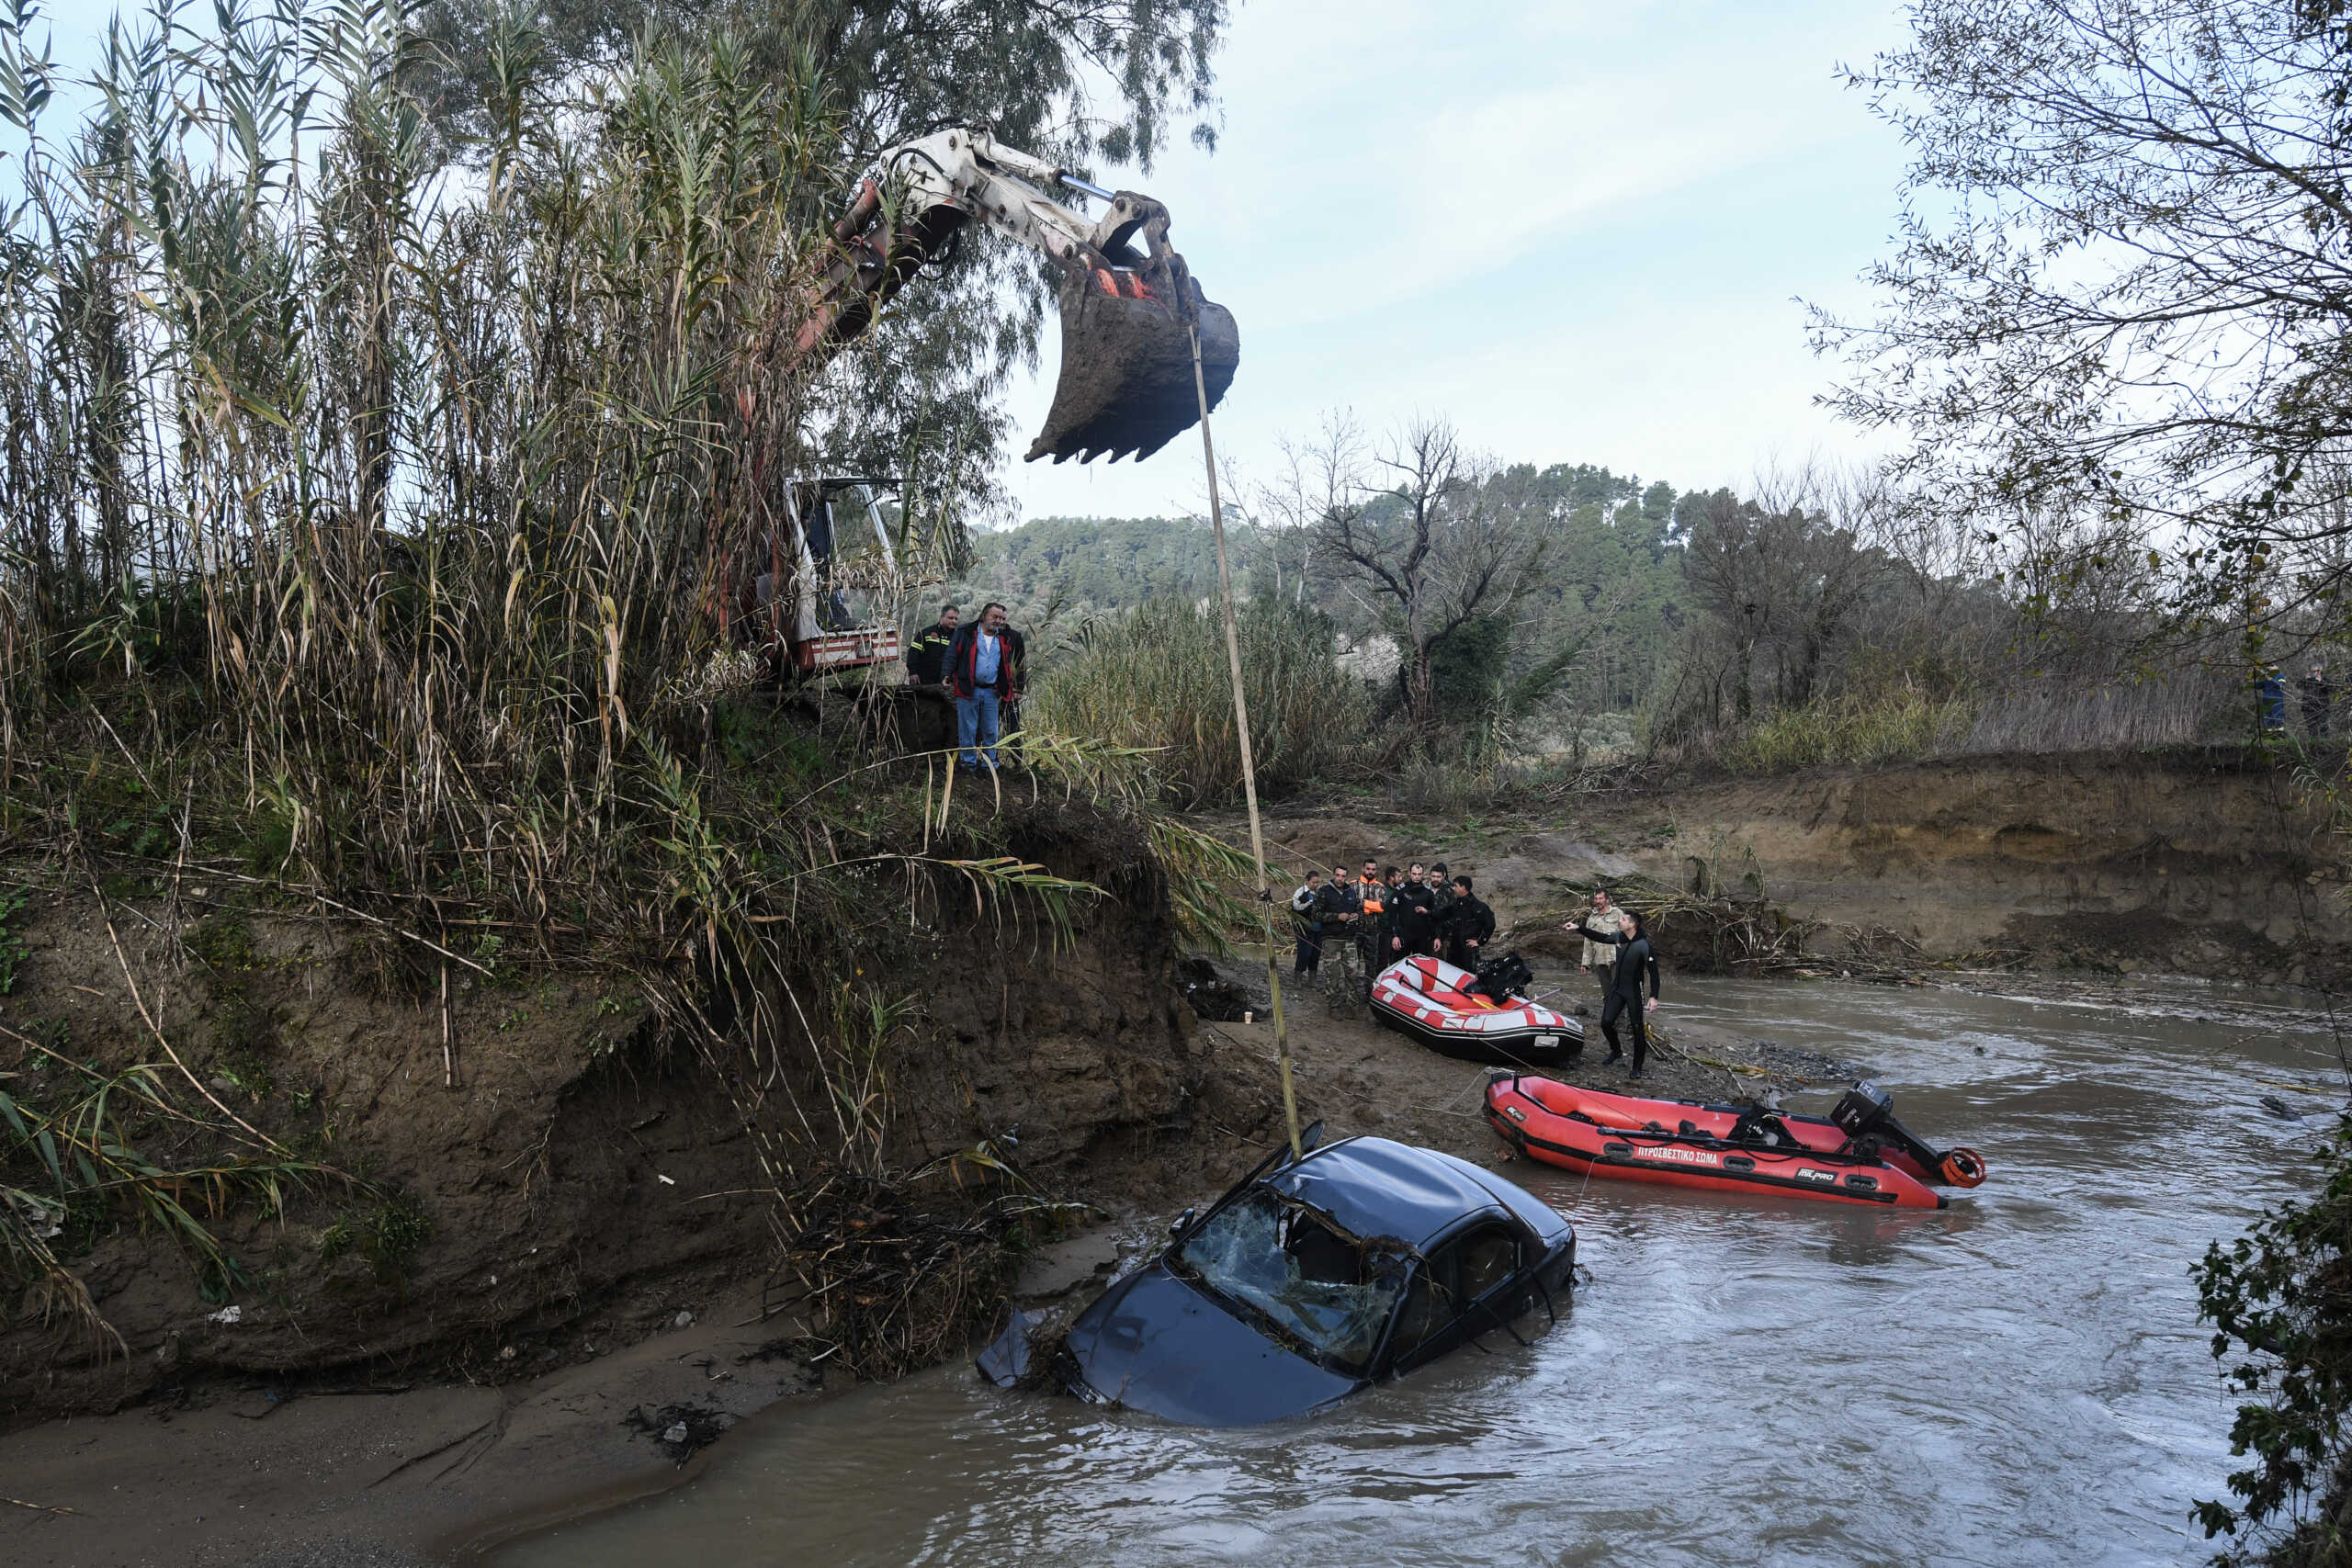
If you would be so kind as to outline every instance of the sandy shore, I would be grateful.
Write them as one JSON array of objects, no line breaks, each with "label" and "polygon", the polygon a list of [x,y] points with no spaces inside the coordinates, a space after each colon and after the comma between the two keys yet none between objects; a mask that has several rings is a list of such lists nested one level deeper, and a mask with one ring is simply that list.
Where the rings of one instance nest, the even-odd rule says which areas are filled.
[{"label": "sandy shore", "polygon": [[635,1430],[680,1406],[693,1410],[697,1436],[784,1400],[820,1397],[824,1380],[772,1348],[797,1328],[784,1317],[758,1322],[759,1302],[751,1296],[715,1303],[694,1322],[573,1367],[503,1386],[423,1386],[393,1392],[219,1393],[184,1404],[53,1422],[0,1438],[0,1558],[13,1568],[217,1568],[229,1564],[410,1564],[431,1562],[509,1532],[528,1515],[616,1501],[673,1484],[703,1461],[699,1453],[681,1464],[662,1433]]}]

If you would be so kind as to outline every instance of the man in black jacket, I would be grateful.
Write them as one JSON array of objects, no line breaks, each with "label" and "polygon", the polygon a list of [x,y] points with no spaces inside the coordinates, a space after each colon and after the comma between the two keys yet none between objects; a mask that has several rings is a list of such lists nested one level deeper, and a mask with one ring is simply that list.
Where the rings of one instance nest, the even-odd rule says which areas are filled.
[{"label": "man in black jacket", "polygon": [[956,697],[958,766],[966,772],[977,772],[983,762],[993,772],[1000,730],[1000,705],[1019,700],[1023,688],[1026,645],[1021,634],[1007,626],[1004,606],[992,601],[985,605],[977,622],[958,629],[948,651],[947,682]]},{"label": "man in black jacket", "polygon": [[1312,977],[1319,967],[1327,930],[1323,914],[1329,904],[1329,884],[1314,875],[1292,896],[1291,908],[1297,940],[1294,968],[1295,976]]},{"label": "man in black jacket", "polygon": [[1422,880],[1423,867],[1415,863],[1408,878],[1398,886],[1389,905],[1390,927],[1388,963],[1404,956],[1430,954],[1436,950],[1437,929],[1431,891]]},{"label": "man in black jacket", "polygon": [[1329,962],[1321,972],[1328,1010],[1336,1016],[1351,1010],[1362,999],[1363,970],[1356,930],[1361,919],[1361,898],[1343,864],[1332,867],[1329,882],[1317,890],[1317,913],[1322,927],[1320,956]]},{"label": "man in black jacket", "polygon": [[1455,893],[1446,863],[1439,862],[1431,864],[1427,884],[1431,895],[1432,911],[1442,931],[1449,910],[1455,899]]},{"label": "man in black jacket", "polygon": [[1455,897],[1443,917],[1446,961],[1462,969],[1475,971],[1484,953],[1485,944],[1493,937],[1496,921],[1491,908],[1473,895],[1473,879],[1465,874],[1451,879]]},{"label": "man in black jacket", "polygon": [[946,682],[948,655],[961,619],[957,606],[951,603],[942,605],[937,622],[915,634],[908,645],[905,660],[910,683],[941,685]]},{"label": "man in black jacket", "polygon": [[2324,666],[2315,664],[2298,682],[2301,709],[2309,736],[2313,739],[2325,738],[2329,732],[2334,703],[2334,693]]}]

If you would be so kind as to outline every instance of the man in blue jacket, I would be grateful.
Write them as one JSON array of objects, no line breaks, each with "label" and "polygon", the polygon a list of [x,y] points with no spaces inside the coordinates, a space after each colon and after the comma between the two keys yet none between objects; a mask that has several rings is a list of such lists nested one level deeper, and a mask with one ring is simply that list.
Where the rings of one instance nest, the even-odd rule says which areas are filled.
[{"label": "man in blue jacket", "polygon": [[947,680],[956,700],[958,765],[965,772],[977,772],[984,759],[990,771],[997,766],[996,748],[1000,736],[1000,704],[1020,700],[1026,645],[1020,633],[1007,626],[1004,605],[990,601],[973,624],[958,628],[949,650]]}]

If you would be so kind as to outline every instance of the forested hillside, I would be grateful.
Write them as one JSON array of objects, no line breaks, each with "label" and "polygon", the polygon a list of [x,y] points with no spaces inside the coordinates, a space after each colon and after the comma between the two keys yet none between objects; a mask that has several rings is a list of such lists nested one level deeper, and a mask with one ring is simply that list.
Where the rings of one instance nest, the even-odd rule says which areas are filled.
[{"label": "forested hillside", "polygon": [[[1332,660],[1369,685],[1373,733],[1384,747],[1408,732],[1424,757],[1502,763],[1637,751],[1749,771],[1968,752],[2165,746],[2244,736],[2253,721],[2245,652],[2220,634],[2168,635],[2145,553],[2102,547],[2097,527],[2054,519],[2031,551],[2009,547],[1974,519],[1880,471],[1815,468],[1760,478],[1745,490],[1681,491],[1591,465],[1495,464],[1467,456],[1449,425],[1429,421],[1372,440],[1342,428],[1272,480],[1236,483],[1227,520],[1237,592],[1329,642]],[[1216,592],[1215,544],[1205,519],[1045,519],[977,538],[974,565],[946,591],[966,606],[1001,598],[1030,634],[1041,676],[1110,680],[1109,634],[1146,604],[1207,604]],[[1215,694],[1204,685],[1150,720],[1182,726]],[[1267,648],[1295,647],[1267,622]],[[1154,621],[1150,635],[1165,639],[1182,627]],[[1198,664],[1210,686],[1222,658]]]},{"label": "forested hillside", "polygon": [[[1480,627],[1499,653],[1520,646],[1532,660],[1572,640],[1586,646],[1557,683],[1582,712],[1629,711],[1650,696],[1683,623],[1680,550],[1689,508],[1702,498],[1588,464],[1518,465],[1494,470],[1478,480],[1487,503],[1528,523],[1545,548],[1540,579],[1510,615],[1511,625]],[[1197,600],[1216,592],[1215,543],[1205,517],[1125,519],[1050,517],[974,536],[974,564],[946,592],[966,605],[998,598],[1051,647],[1088,620],[1165,597]],[[1237,507],[1228,534],[1237,592],[1246,597],[1275,593],[1322,609],[1350,641],[1397,634],[1395,618],[1317,562],[1303,531]],[[1392,498],[1375,497],[1366,512],[1375,526],[1396,510]],[[1457,638],[1454,653],[1476,660],[1476,634]],[[937,606],[928,602],[918,612],[927,620]]]}]

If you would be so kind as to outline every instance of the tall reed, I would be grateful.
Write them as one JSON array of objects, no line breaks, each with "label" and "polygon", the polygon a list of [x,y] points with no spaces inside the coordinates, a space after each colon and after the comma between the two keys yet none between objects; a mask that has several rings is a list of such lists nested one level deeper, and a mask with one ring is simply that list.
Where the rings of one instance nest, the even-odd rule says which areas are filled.
[{"label": "tall reed", "polygon": [[[1164,790],[1183,805],[1228,803],[1241,795],[1241,769],[1221,618],[1207,604],[1158,598],[1122,615],[1091,622],[1041,684],[1036,705],[1040,724],[1069,734],[1091,736],[1125,747],[1159,749],[1154,761]],[[1319,614],[1261,598],[1241,606],[1238,624],[1251,736],[1260,788],[1276,793],[1302,786],[1362,751],[1371,721],[1363,686],[1338,665],[1330,623]]]},{"label": "tall reed", "polygon": [[780,80],[757,75],[726,31],[692,45],[649,35],[619,69],[560,81],[546,70],[527,6],[507,9],[489,37],[490,138],[454,159],[415,95],[419,46],[394,0],[224,0],[209,35],[167,0],[108,34],[88,121],[57,131],[32,0],[0,0],[0,120],[23,191],[0,232],[0,852],[67,868],[93,890],[143,864],[202,864],[349,916],[430,969],[467,964],[451,927],[503,919],[534,932],[541,951],[633,968],[669,1022],[741,1083],[766,1180],[784,1196],[847,1166],[878,1180],[885,1081],[839,1037],[858,1018],[878,1051],[900,1013],[855,960],[876,935],[874,876],[1010,899],[1054,924],[1084,887],[941,831],[911,784],[878,791],[727,695],[744,663],[730,637],[790,476],[814,462],[801,436],[811,393],[792,351],[849,173],[826,86],[804,58]]}]

